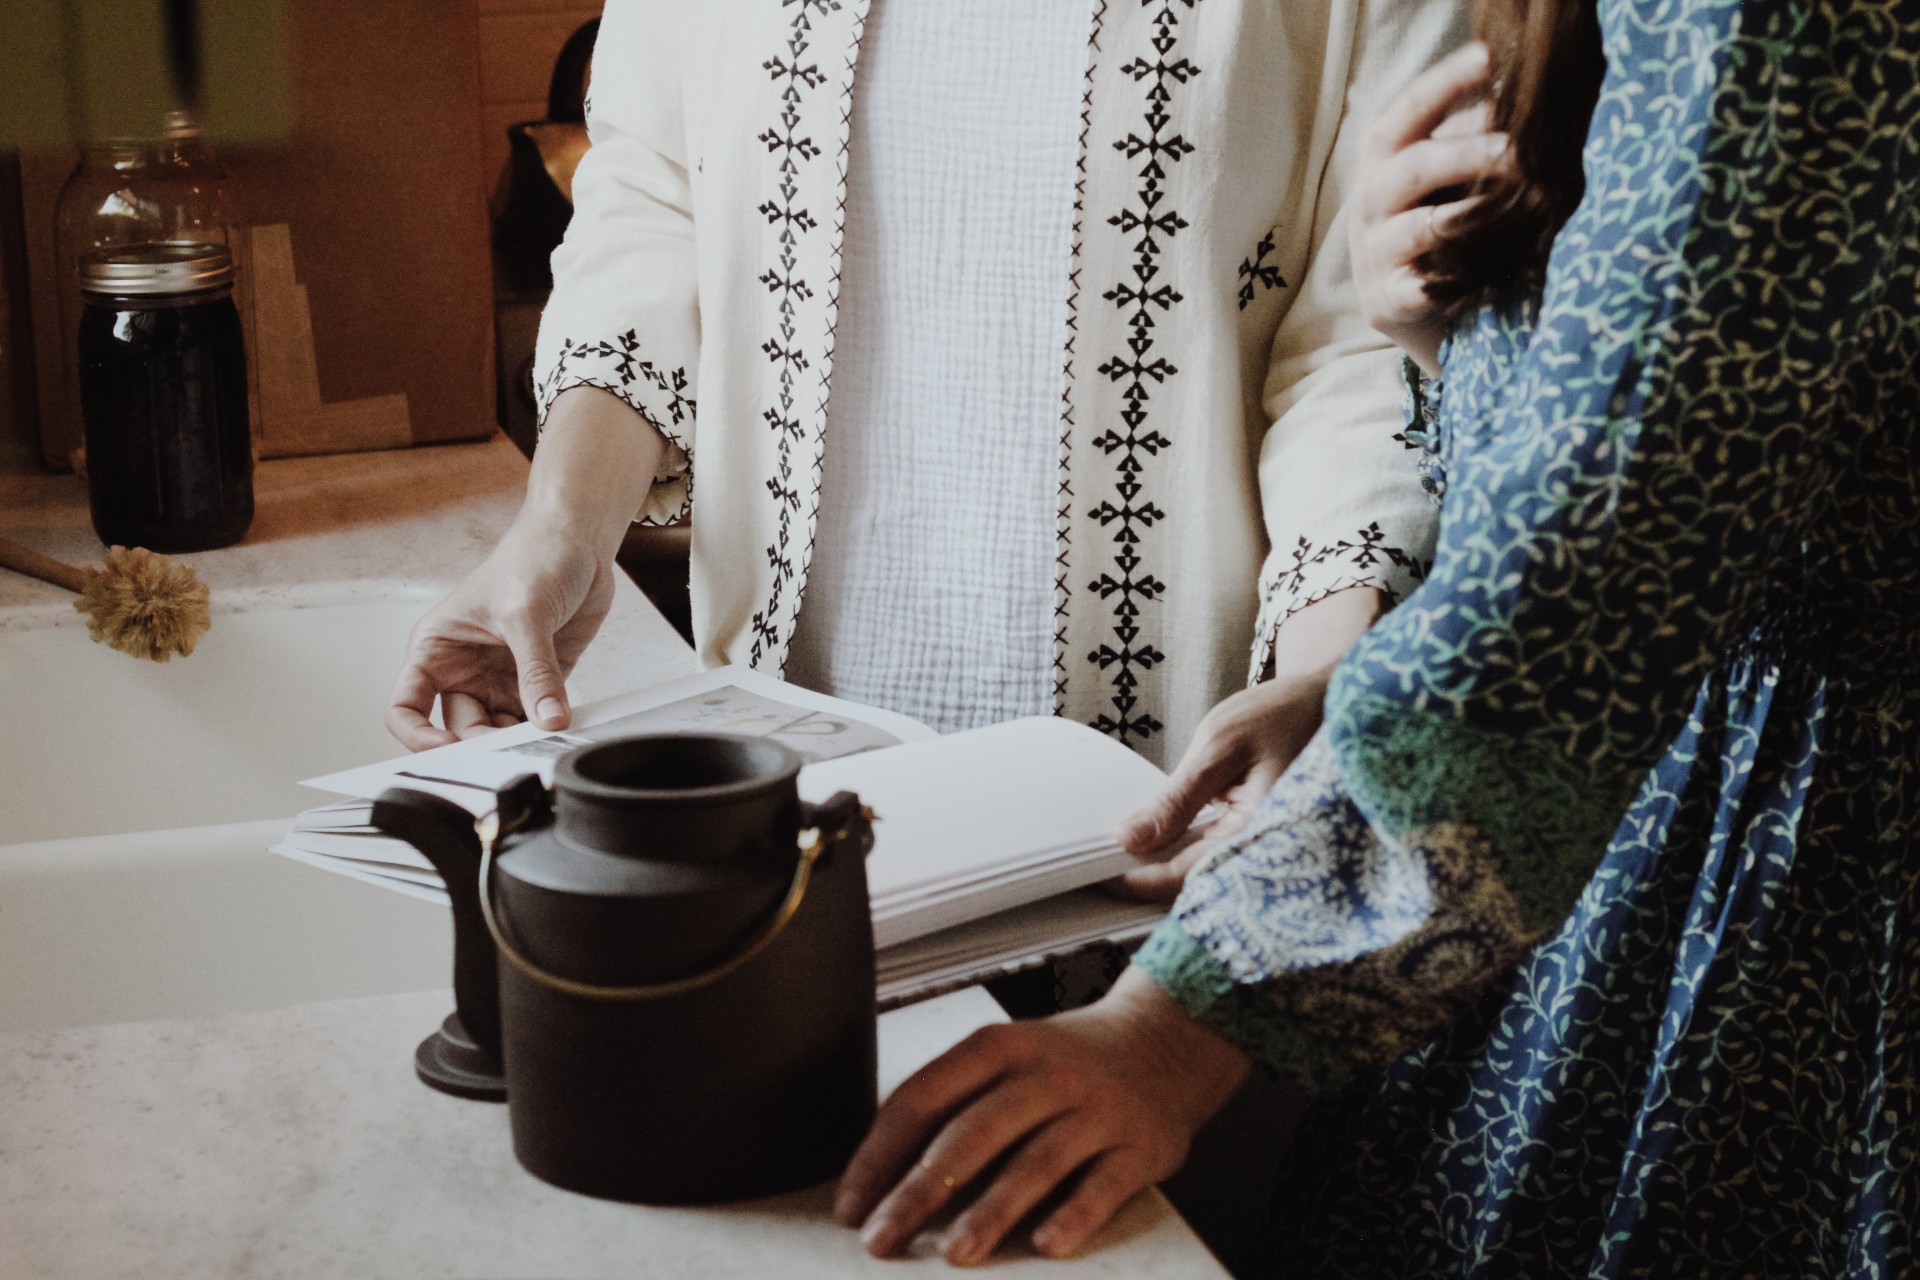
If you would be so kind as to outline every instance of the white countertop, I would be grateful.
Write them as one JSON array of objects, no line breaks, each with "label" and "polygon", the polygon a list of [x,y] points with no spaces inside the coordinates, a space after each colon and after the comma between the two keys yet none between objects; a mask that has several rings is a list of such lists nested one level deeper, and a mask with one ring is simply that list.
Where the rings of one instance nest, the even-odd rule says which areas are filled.
[{"label": "white countertop", "polygon": [[[209,584],[217,607],[233,608],[272,600],[278,593],[364,581],[453,582],[482,558],[518,509],[527,464],[503,436],[484,443],[264,461],[255,468],[256,518],[244,541],[231,548],[179,556]],[[0,533],[71,564],[97,563],[103,550],[91,527],[85,481],[75,476],[36,472],[0,474]],[[67,620],[74,598],[60,589],[0,571],[0,628]]]},{"label": "white countertop", "polygon": [[[485,442],[265,461],[255,467],[256,518],[244,541],[232,547],[179,556],[209,585],[214,616],[256,610],[333,605],[441,595],[482,560],[509,525],[523,497],[528,463],[506,437],[498,435]],[[576,700],[589,701],[632,690],[641,672],[644,684],[696,670],[692,650],[625,575],[620,574],[613,608],[568,684]],[[90,524],[86,484],[77,476],[0,469],[0,534],[71,565],[97,564],[104,551]],[[85,627],[70,592],[0,568],[0,631]]]},{"label": "white countertop", "polygon": [[[908,1263],[872,1261],[830,1217],[830,1186],[731,1208],[665,1210],[613,1204],[558,1191],[522,1172],[512,1157],[505,1108],[440,1096],[414,1080],[412,1049],[451,1007],[444,991],[281,1007],[203,1018],[82,1026],[0,1036],[0,1277],[168,1280],[476,1277],[584,1280],[600,1277],[804,1279],[945,1269],[929,1252]],[[209,585],[218,614],[382,600],[446,589],[485,555],[518,508],[527,466],[505,439],[490,443],[264,462],[256,471],[257,522],[240,546],[183,557]],[[1087,1255],[1065,1264],[1015,1254],[1000,1265],[1014,1275],[1200,1278],[1225,1275],[1163,1198],[1142,1195]],[[570,683],[577,700],[599,698],[693,669],[687,646],[622,575],[614,610]],[[99,559],[81,480],[0,469],[0,533],[75,565]],[[886,1015],[882,1024],[883,1085],[890,1085],[1000,1011],[977,989]],[[0,632],[82,626],[66,592],[0,570]],[[206,905],[176,905],[152,946],[189,952],[174,968],[194,973],[198,931],[223,928]],[[153,898],[101,907],[101,929],[118,936],[111,910],[160,910]],[[156,838],[124,837],[128,857],[160,859]],[[248,839],[245,870],[284,872]],[[78,930],[86,911],[64,897],[63,932]],[[149,949],[145,967],[172,974]],[[217,896],[249,910],[237,889]]]},{"label": "white countertop", "polygon": [[[246,538],[234,547],[176,557],[193,568],[211,589],[214,613],[391,598],[397,585],[445,591],[484,557],[518,511],[528,464],[503,435],[484,443],[264,461],[255,468],[256,518]],[[590,700],[630,689],[634,670],[663,678],[695,667],[689,648],[622,574],[616,604],[574,682],[576,696]],[[75,476],[0,470],[0,534],[73,565],[96,564],[104,552],[91,527],[85,482]],[[84,625],[68,592],[0,569],[0,630]]]},{"label": "white countertop", "polygon": [[[553,1188],[520,1170],[512,1155],[505,1107],[454,1099],[425,1088],[412,1074],[412,1049],[452,1006],[447,992],[426,992],[203,1020],[123,1024],[0,1037],[0,1274],[11,1280],[212,1280],[216,1278],[578,1280],[801,1280],[943,1271],[929,1244],[908,1261],[877,1262],[830,1216],[831,1186],[724,1208],[662,1209],[597,1201]],[[1226,1275],[1157,1191],[1139,1196],[1091,1249],[1064,1264],[1005,1249],[994,1274],[1196,1280]],[[972,1030],[1003,1017],[986,993],[974,989],[885,1015],[881,1020],[882,1084],[886,1089]]]}]

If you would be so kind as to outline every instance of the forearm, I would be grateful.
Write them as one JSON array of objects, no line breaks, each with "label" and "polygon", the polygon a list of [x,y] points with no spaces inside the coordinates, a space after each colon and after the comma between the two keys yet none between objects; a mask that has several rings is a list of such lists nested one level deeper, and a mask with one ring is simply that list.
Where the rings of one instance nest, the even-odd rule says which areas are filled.
[{"label": "forearm", "polygon": [[533,460],[521,519],[560,528],[588,543],[605,562],[611,562],[632,519],[648,495],[663,458],[666,443],[658,430],[619,398],[592,387],[581,386],[563,393],[554,403]]},{"label": "forearm", "polygon": [[1325,597],[1285,618],[1275,629],[1272,658],[1263,678],[1327,683],[1336,667],[1357,640],[1386,610],[1386,600],[1379,590],[1369,587],[1352,587]]},{"label": "forearm", "polygon": [[1246,827],[1189,875],[1173,914],[1132,958],[1187,1014],[1282,1075],[1294,1077],[1317,1090],[1340,1088],[1359,1070],[1382,1066],[1436,1033],[1498,981],[1542,935],[1523,917],[1512,886],[1473,845],[1450,840],[1384,840],[1353,803],[1324,733],[1303,750]]}]

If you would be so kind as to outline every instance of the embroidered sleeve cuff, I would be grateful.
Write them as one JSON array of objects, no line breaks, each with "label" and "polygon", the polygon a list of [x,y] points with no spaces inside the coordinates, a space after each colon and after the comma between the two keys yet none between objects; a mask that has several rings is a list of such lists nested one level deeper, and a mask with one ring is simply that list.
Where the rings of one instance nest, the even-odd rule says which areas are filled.
[{"label": "embroidered sleeve cuff", "polygon": [[1317,1092],[1338,1090],[1353,1080],[1354,1066],[1309,1035],[1304,1028],[1256,989],[1239,984],[1217,959],[1185,932],[1175,919],[1165,921],[1133,957],[1133,963],[1141,968],[1190,1015],[1242,1048],[1273,1073],[1293,1077]]},{"label": "embroidered sleeve cuff", "polygon": [[694,424],[697,407],[685,369],[664,370],[643,358],[635,331],[630,330],[611,340],[591,341],[565,340],[547,368],[542,368],[537,385],[538,426],[543,432],[553,404],[563,392],[585,385],[617,396],[659,430],[667,445],[653,488],[635,519],[640,524],[663,525],[684,521],[691,513],[693,477]]},{"label": "embroidered sleeve cuff", "polygon": [[1340,591],[1366,586],[1381,592],[1389,608],[1407,597],[1425,577],[1430,563],[1420,551],[1389,535],[1376,520],[1347,534],[1316,543],[1303,534],[1290,550],[1274,549],[1261,579],[1261,603],[1255,631],[1250,680],[1256,683],[1264,677],[1277,628],[1296,613]]}]

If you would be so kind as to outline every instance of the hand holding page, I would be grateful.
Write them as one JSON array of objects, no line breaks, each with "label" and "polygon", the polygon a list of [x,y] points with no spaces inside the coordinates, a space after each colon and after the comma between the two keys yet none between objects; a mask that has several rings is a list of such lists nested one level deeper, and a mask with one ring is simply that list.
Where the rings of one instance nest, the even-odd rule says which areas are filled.
[{"label": "hand holding page", "polygon": [[1122,819],[1165,783],[1160,770],[1120,744],[1084,726],[1049,716],[1016,721],[811,766],[801,773],[802,795],[817,802],[839,790],[855,790],[877,815],[876,846],[868,864],[877,946],[887,946],[1112,877],[1134,864],[1110,834]]}]

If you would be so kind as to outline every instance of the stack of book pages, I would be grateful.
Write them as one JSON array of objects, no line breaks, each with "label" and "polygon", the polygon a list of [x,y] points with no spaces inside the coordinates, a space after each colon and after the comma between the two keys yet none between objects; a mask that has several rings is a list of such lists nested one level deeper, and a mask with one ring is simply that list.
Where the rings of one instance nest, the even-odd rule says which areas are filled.
[{"label": "stack of book pages", "polygon": [[369,826],[371,799],[390,787],[409,787],[444,796],[480,815],[492,809],[496,788],[531,771],[550,779],[555,759],[578,745],[641,732],[729,732],[769,738],[792,747],[808,762],[799,777],[802,797],[818,802],[841,790],[855,791],[877,815],[875,848],[868,861],[881,1005],[893,1007],[1109,942],[1136,943],[1163,917],[1165,908],[1119,899],[1094,886],[1135,864],[1112,837],[1118,822],[1166,783],[1161,771],[1123,746],[1085,726],[1050,717],[1020,720],[943,737],[904,717],[812,693],[745,669],[725,668],[575,709],[572,728],[556,735],[526,724],[413,756],[311,780],[309,785],[349,797],[302,813],[274,853],[443,904],[447,898],[437,874],[420,854]]}]

